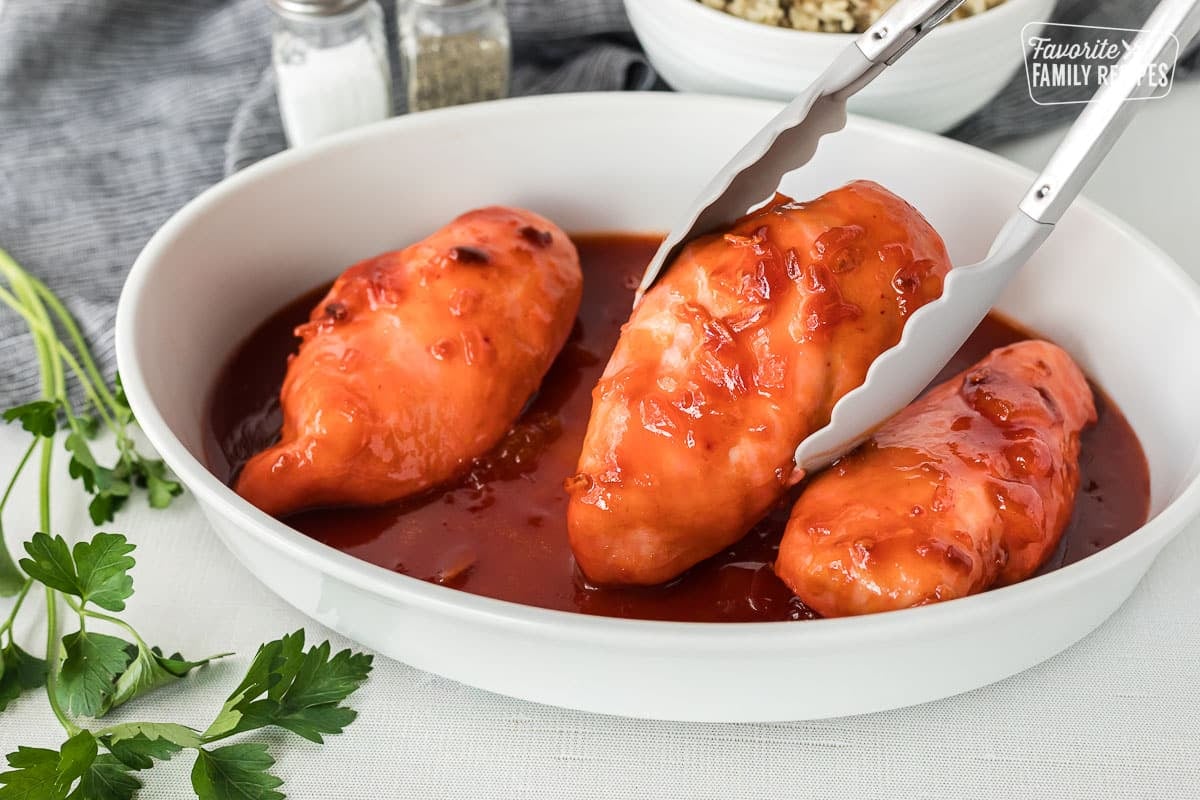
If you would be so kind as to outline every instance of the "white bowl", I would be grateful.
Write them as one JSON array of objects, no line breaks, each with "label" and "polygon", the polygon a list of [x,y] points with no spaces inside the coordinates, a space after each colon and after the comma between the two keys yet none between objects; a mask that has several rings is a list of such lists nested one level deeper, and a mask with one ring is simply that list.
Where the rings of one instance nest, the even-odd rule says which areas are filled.
[{"label": "white bowl", "polygon": [[[132,268],[116,320],[118,358],[128,397],[149,439],[198,500],[220,537],[257,577],[305,614],[365,645],[420,668],[496,692],[557,705],[638,717],[725,721],[801,719],[868,712],[945,697],[1007,677],[1068,647],[1106,619],[1129,594],[1159,551],[1200,508],[1200,416],[1194,412],[1200,385],[1200,292],[1164,253],[1094,205],[1079,202],[1009,291],[1000,307],[1013,317],[1063,344],[1114,397],[1138,433],[1151,465],[1153,518],[1129,538],[1076,564],[1014,586],[934,606],[863,617],[803,622],[708,624],[620,620],[539,609],[476,596],[390,572],[327,547],[258,511],[217,480],[202,464],[202,419],[213,380],[232,348],[278,307],[362,257],[412,242],[467,208],[494,202],[527,206],[573,230],[663,230],[742,142],[778,109],[770,102],[681,95],[586,95],[504,101],[400,118],[269,159],[206,191],[157,232]],[[957,264],[978,259],[1031,180],[1029,172],[968,146],[882,123],[853,118],[847,130],[825,140],[814,163],[785,180],[784,189],[804,199],[854,178],[874,178],[915,203],[942,233]]]},{"label": "white bowl", "polygon": [[[705,6],[695,0],[624,0],[629,19],[651,63],[668,84],[677,90],[787,100],[797,95],[855,38],[854,34],[818,33],[779,28],[746,20]],[[929,131],[947,131],[991,100],[1021,67],[1023,56],[1020,34],[1025,23],[1048,21],[1056,0],[1010,0],[988,11],[962,20],[944,23],[851,100],[849,110]]]}]

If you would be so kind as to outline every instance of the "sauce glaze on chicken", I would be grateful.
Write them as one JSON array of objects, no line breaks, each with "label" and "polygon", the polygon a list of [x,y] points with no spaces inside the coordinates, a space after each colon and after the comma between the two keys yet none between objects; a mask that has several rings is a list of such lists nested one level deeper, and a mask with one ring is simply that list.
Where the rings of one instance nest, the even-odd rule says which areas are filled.
[{"label": "sauce glaze on chicken", "polygon": [[857,181],[803,204],[782,196],[733,224],[728,231],[702,237],[688,244],[635,309],[594,392],[593,409],[576,475],[568,481],[570,545],[581,568],[592,581],[604,584],[655,584],[667,581],[740,539],[802,476],[792,461],[796,446],[810,433],[826,425],[836,401],[861,383],[873,359],[898,341],[906,318],[919,307],[939,296],[950,261],[941,238],[915,208],[875,183]]},{"label": "sauce glaze on chicken", "polygon": [[893,610],[961,597],[1028,578],[1038,570],[1055,549],[1073,511],[1079,480],[1080,433],[1097,418],[1092,393],[1081,371],[1060,347],[1035,339],[997,349],[969,369],[940,385],[888,421],[856,450],[810,480],[794,505],[774,570],[805,604],[825,617]]},{"label": "sauce glaze on chicken", "polygon": [[296,332],[302,343],[291,359],[281,393],[283,420],[281,441],[249,460],[235,484],[238,493],[269,514],[281,515],[317,506],[383,504],[415,495],[465,474],[472,462],[499,442],[536,390],[567,338],[577,314],[583,289],[577,250],[565,233],[544,217],[517,208],[491,207],[468,212],[415,245],[361,262],[345,271]]}]

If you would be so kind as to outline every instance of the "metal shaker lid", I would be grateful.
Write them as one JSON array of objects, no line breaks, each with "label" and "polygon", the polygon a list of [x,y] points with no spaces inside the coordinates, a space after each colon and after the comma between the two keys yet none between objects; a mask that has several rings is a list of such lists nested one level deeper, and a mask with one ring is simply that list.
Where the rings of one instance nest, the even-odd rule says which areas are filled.
[{"label": "metal shaker lid", "polygon": [[308,18],[334,16],[354,9],[362,5],[367,0],[268,0],[269,5],[278,12],[286,16]]}]

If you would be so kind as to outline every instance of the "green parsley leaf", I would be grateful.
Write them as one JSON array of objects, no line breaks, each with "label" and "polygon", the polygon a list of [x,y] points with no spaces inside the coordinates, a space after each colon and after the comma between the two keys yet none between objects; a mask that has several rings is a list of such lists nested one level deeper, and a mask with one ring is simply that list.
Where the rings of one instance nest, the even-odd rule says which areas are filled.
[{"label": "green parsley leaf", "polygon": [[357,711],[336,705],[356,690],[371,672],[372,656],[344,650],[329,658],[330,644],[327,640],[321,645],[309,650],[294,679],[278,703],[278,710],[273,723],[318,744],[323,742],[321,734],[338,734],[357,717]]},{"label": "green parsley leaf", "polygon": [[126,496],[116,494],[110,490],[97,492],[88,506],[89,517],[95,525],[100,525],[114,521],[116,513],[124,504]]},{"label": "green parsley leaf", "polygon": [[94,524],[99,525],[113,520],[116,512],[122,507],[133,490],[130,481],[131,469],[124,455],[115,468],[102,467],[96,461],[88,445],[86,432],[75,426],[72,433],[65,439],[65,446],[72,456],[68,466],[70,477],[82,481],[85,491],[95,496],[89,507],[89,514]]},{"label": "green parsley leaf", "polygon": [[79,542],[72,548],[82,599],[111,611],[122,611],[125,607],[125,601],[133,594],[132,579],[127,573],[137,562],[128,555],[136,549],[122,534],[99,532],[88,542]]},{"label": "green parsley leaf", "polygon": [[111,471],[100,467],[91,451],[86,437],[81,433],[76,431],[67,436],[64,442],[65,447],[72,457],[69,463],[69,473],[72,478],[81,480],[87,493],[93,493],[111,482]]},{"label": "green parsley leaf", "polygon": [[40,400],[5,410],[2,416],[5,423],[19,421],[24,429],[35,436],[48,438],[54,435],[58,426],[57,422],[59,407],[57,402],[46,400]]},{"label": "green parsley leaf", "polygon": [[189,661],[184,659],[177,653],[169,657],[163,655],[158,648],[145,649],[139,648],[138,654],[117,680],[109,708],[114,708],[158,688],[175,682],[187,675],[190,671],[206,664],[212,660],[230,654],[222,654],[197,661]]},{"label": "green parsley leaf", "polygon": [[134,646],[119,638],[103,634],[79,631],[65,636],[63,642],[66,658],[62,666],[57,687],[60,702],[73,713],[93,717],[101,716],[110,707],[117,677],[125,671],[135,652]]},{"label": "green parsley leaf", "polygon": [[51,588],[71,594],[80,595],[81,589],[73,560],[67,542],[60,536],[53,537],[43,532],[37,532],[24,546],[29,558],[21,559],[20,565],[29,576]]},{"label": "green parsley leaf", "polygon": [[266,771],[276,763],[262,743],[247,743],[227,746],[212,750],[200,750],[191,774],[192,786],[200,800],[283,800],[285,794],[274,790],[282,784],[282,780]]},{"label": "green parsley leaf", "polygon": [[71,477],[81,481],[86,492],[94,496],[89,506],[89,514],[94,524],[99,525],[112,520],[131,495],[135,485],[147,489],[149,505],[157,509],[168,507],[173,499],[183,493],[183,486],[170,475],[163,461],[145,457],[138,453],[132,441],[124,437],[118,440],[120,451],[117,463],[112,468],[101,466],[97,461],[88,444],[89,434],[81,420],[71,418],[71,434],[65,439],[65,447],[71,454],[68,470]]},{"label": "green parsley leaf", "polygon": [[[338,734],[357,718],[357,710],[331,703],[296,710],[280,709],[274,712],[269,718],[269,723],[287,730],[317,744],[324,744],[323,735]],[[258,708],[252,713],[261,713]]]},{"label": "green parsley leaf", "polygon": [[[20,570],[9,554],[6,546],[0,548],[0,597],[12,597],[20,593],[24,587],[27,579],[26,574]],[[0,520],[0,545],[4,545],[5,538],[2,520]]]},{"label": "green parsley leaf", "polygon": [[81,779],[75,790],[68,795],[67,800],[131,800],[143,784],[131,774],[128,767],[111,755],[103,754],[96,757]]},{"label": "green parsley leaf", "polygon": [[124,611],[125,600],[133,594],[132,579],[127,573],[136,563],[129,555],[135,548],[122,534],[98,532],[90,542],[77,542],[72,553],[61,536],[50,537],[47,533],[38,532],[24,545],[30,558],[22,559],[21,565],[30,576],[50,587],[76,596],[85,602],[91,602],[110,611]]},{"label": "green parsley leaf", "polygon": [[18,697],[22,691],[32,690],[45,684],[47,672],[46,662],[27,653],[14,642],[0,650],[0,712],[4,711],[10,703]]},{"label": "green parsley leaf", "polygon": [[370,673],[373,659],[371,655],[343,650],[330,658],[331,644],[327,641],[309,650],[294,679],[281,700],[281,705],[294,708],[307,708],[343,700],[356,690]]},{"label": "green parsley leaf", "polygon": [[139,485],[144,484],[147,490],[149,503],[152,508],[159,509],[168,507],[174,498],[183,493],[183,488],[181,484],[170,476],[163,461],[156,459],[147,459],[139,456],[136,461],[136,471],[139,476]]},{"label": "green parsley leaf", "polygon": [[[107,740],[113,744],[132,742],[136,746],[136,740],[142,738],[152,742],[165,742],[174,746],[173,753],[182,748],[198,748],[201,744],[200,734],[192,728],[173,723],[145,722],[132,722],[119,724],[108,728]],[[153,748],[143,748],[143,752],[156,758]]]},{"label": "green parsley leaf", "polygon": [[97,742],[89,731],[81,731],[62,745],[61,751],[38,748],[19,747],[17,751],[7,755],[8,764],[12,769],[0,774],[0,800],[65,800],[72,785],[90,770],[97,758]]},{"label": "green parsley leaf", "polygon": [[74,781],[83,776],[96,759],[98,751],[98,745],[92,734],[85,730],[73,736],[62,745],[59,756],[57,772],[68,788]]},{"label": "green parsley leaf", "polygon": [[206,740],[269,726],[280,727],[317,743],[323,743],[322,734],[338,734],[357,717],[357,711],[338,705],[357,689],[370,673],[373,656],[344,650],[330,658],[331,645],[327,642],[303,652],[304,634],[302,630],[261,647],[242,683],[229,698],[218,717],[205,733]]},{"label": "green parsley leaf", "polygon": [[[0,597],[12,597],[20,593],[25,585],[27,577],[12,559],[5,547],[0,553]],[[5,542],[3,525],[0,523],[0,545]]]},{"label": "green parsley leaf", "polygon": [[177,652],[168,656],[163,655],[160,648],[156,647],[150,648],[162,667],[178,677],[184,677],[192,670],[206,665],[213,661],[232,656],[232,652],[219,653],[196,661],[187,660],[181,654]]},{"label": "green parsley leaf", "polygon": [[21,746],[16,752],[7,754],[7,762],[11,769],[0,774],[0,800],[62,800],[66,795],[68,787],[61,786],[58,770],[59,752],[42,748],[30,748]]},{"label": "green parsley leaf", "polygon": [[71,423],[72,429],[81,432],[87,439],[95,439],[99,434],[101,427],[101,422],[99,418],[93,415],[83,415],[72,418]]},{"label": "green parsley leaf", "polygon": [[109,735],[101,739],[102,743],[117,760],[132,770],[142,770],[151,768],[156,760],[168,760],[182,749],[180,745],[166,739],[152,739],[140,733],[130,738],[115,740]]},{"label": "green parsley leaf", "polygon": [[135,421],[133,413],[129,405],[122,381],[119,373],[115,375],[114,384],[114,399],[116,407],[116,414],[119,422],[126,425]]},{"label": "green parsley leaf", "polygon": [[284,674],[294,674],[303,658],[304,631],[300,630],[260,646],[243,680],[229,697],[215,720],[203,734],[205,740],[228,734],[236,729],[243,715],[242,710],[250,701],[280,686],[277,693],[281,695],[286,686],[281,686]]}]

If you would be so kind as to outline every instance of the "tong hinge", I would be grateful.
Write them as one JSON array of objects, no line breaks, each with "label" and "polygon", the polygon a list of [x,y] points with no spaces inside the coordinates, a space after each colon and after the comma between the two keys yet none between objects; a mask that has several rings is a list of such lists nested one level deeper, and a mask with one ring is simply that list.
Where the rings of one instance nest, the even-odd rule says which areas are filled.
[{"label": "tong hinge", "polygon": [[873,63],[891,65],[929,32],[956,10],[965,0],[901,0],[889,13],[881,17],[858,38],[857,45],[865,57]]}]

